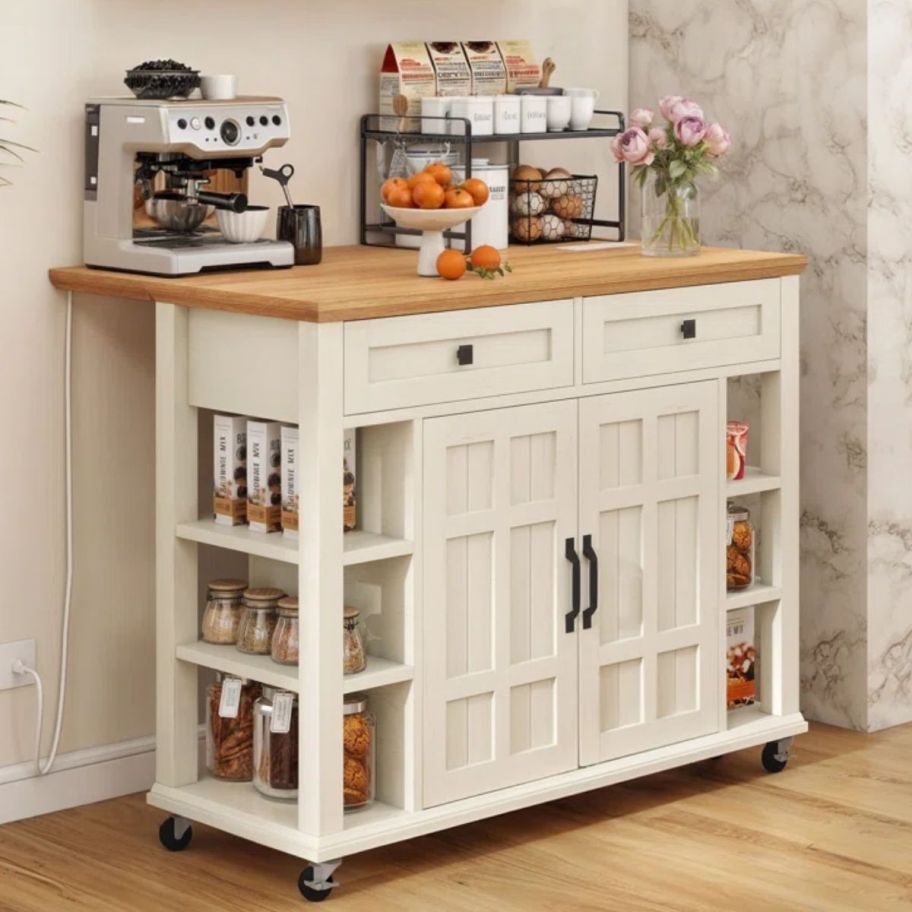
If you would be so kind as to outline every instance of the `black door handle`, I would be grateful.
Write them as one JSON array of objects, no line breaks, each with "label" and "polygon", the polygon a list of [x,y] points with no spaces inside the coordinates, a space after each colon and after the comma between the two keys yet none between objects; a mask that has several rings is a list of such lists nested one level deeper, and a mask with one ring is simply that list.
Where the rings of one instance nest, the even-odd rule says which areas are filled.
[{"label": "black door handle", "polygon": [[583,537],[583,555],[589,560],[589,594],[590,604],[583,612],[583,629],[590,629],[592,625],[592,618],[598,608],[598,557],[592,545],[592,536],[586,533]]},{"label": "black door handle", "polygon": [[680,328],[683,339],[691,339],[696,338],[696,320],[691,318],[683,320]]},{"label": "black door handle", "polygon": [[565,544],[565,556],[572,564],[572,609],[565,614],[565,629],[567,633],[573,633],[575,628],[575,621],[580,612],[581,586],[580,574],[581,570],[579,557],[576,552],[574,538],[567,538]]},{"label": "black door handle", "polygon": [[463,344],[458,346],[456,355],[457,357],[457,363],[461,366],[469,365],[473,364],[474,353],[473,352],[473,344]]}]

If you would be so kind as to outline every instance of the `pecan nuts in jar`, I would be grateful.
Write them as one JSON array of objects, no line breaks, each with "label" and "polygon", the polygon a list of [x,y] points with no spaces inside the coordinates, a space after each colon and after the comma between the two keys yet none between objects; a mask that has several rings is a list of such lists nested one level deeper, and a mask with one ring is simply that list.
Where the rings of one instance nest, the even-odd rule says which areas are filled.
[{"label": "pecan nuts in jar", "polygon": [[726,577],[728,590],[737,590],[749,587],[754,581],[755,536],[753,527],[750,521],[750,513],[746,508],[729,504],[728,513],[728,538],[726,550]]}]

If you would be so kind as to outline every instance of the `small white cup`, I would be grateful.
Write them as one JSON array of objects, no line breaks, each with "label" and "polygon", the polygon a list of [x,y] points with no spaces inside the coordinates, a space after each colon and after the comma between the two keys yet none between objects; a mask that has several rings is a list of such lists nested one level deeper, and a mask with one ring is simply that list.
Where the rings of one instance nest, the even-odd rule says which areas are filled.
[{"label": "small white cup", "polygon": [[573,131],[583,131],[588,130],[594,115],[595,98],[592,96],[574,96],[570,99],[572,106],[570,120],[570,126]]},{"label": "small white cup", "polygon": [[237,77],[233,75],[203,75],[201,79],[200,89],[203,98],[209,100],[230,100],[237,97]]},{"label": "small white cup", "polygon": [[573,97],[580,96],[592,97],[595,102],[600,96],[599,90],[593,88],[575,87],[573,88],[565,88],[563,91],[564,95]]},{"label": "small white cup", "polygon": [[547,100],[545,96],[527,95],[521,95],[521,133],[542,133],[547,132]]},{"label": "small white cup", "polygon": [[547,128],[549,132],[560,132],[566,130],[570,123],[571,119],[572,98],[563,95],[559,96],[547,96],[546,99],[547,108],[546,112]]},{"label": "small white cup", "polygon": [[439,134],[444,134],[448,132],[449,126],[445,121],[439,118],[449,118],[452,98],[448,97],[433,96],[431,97],[422,97],[420,102],[422,116],[421,127],[422,133]]},{"label": "small white cup", "polygon": [[521,100],[519,95],[496,95],[494,99],[494,133],[499,134],[515,134],[520,133],[521,125]]},{"label": "small white cup", "polygon": [[[452,98],[450,108],[450,116],[452,120],[464,118],[470,120],[473,137],[479,136],[490,135],[494,132],[494,109],[493,96],[458,96]],[[464,125],[461,121],[450,124],[450,135],[464,136]]]}]

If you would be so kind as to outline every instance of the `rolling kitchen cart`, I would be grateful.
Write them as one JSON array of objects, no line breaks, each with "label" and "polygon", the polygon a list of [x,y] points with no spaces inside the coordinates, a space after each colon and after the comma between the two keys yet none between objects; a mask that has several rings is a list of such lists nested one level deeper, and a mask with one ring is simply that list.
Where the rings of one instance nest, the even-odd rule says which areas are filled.
[{"label": "rolling kitchen cart", "polygon": [[[518,247],[510,281],[444,283],[415,278],[411,254],[353,246],[328,249],[322,267],[278,273],[207,276],[205,283],[77,269],[52,272],[57,287],[157,301],[157,733],[156,780],[147,801],[168,813],[159,837],[169,850],[187,848],[195,820],[307,860],[298,886],[310,901],[328,897],[336,868],[346,855],[753,746],[770,772],[786,765],[791,738],[807,729],[798,707],[798,277],[804,257],[710,248],[694,259],[642,259],[635,247],[593,253]],[[301,427],[300,539],[216,525],[205,507],[210,491],[198,482],[199,410],[263,416]],[[198,669],[216,670],[300,694],[299,800],[287,804],[200,772]],[[251,580],[299,593],[301,665],[292,667],[199,641],[198,549],[209,546],[245,554]],[[366,692],[377,726],[376,802],[362,810],[343,811],[342,735],[344,694]],[[725,630],[728,611],[755,605],[759,660],[757,704],[729,711],[726,706]],[[725,591],[726,505],[750,502],[759,540],[754,586],[735,593]],[[743,417],[730,401],[745,377],[757,404],[749,469],[741,481],[725,481],[725,419]],[[340,496],[343,431],[358,428],[359,529],[343,535]],[[357,606],[370,631],[366,671],[343,677],[342,606]]]}]

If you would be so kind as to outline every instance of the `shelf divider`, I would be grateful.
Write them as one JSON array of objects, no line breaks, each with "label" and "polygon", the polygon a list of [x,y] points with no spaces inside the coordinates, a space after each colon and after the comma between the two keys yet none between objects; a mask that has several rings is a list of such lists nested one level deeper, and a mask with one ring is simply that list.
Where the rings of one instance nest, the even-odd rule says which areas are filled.
[{"label": "shelf divider", "polygon": [[760,468],[753,466],[746,466],[743,479],[727,481],[726,495],[728,499],[776,490],[781,487],[781,478],[777,475],[766,474]]}]

